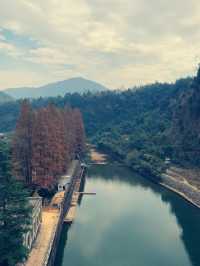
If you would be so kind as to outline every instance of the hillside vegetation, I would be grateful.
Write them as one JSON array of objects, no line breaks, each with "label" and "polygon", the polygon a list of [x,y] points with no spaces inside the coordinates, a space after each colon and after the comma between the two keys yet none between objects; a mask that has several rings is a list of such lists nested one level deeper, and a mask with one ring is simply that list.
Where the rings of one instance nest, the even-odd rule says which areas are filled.
[{"label": "hillside vegetation", "polygon": [[[134,169],[143,174],[158,178],[165,167],[164,161],[166,157],[179,164],[196,166],[200,165],[199,157],[194,160],[193,155],[199,153],[200,144],[199,137],[200,122],[199,117],[200,79],[200,71],[198,71],[197,77],[177,80],[174,84],[162,83],[157,83],[137,88],[127,90],[122,92],[116,91],[107,91],[94,94],[88,92],[82,95],[77,93],[71,94],[67,94],[63,97],[33,100],[32,103],[33,108],[38,108],[47,105],[50,101],[60,108],[66,105],[79,108],[83,115],[84,119],[87,136],[90,140],[100,148],[105,150]],[[0,121],[6,123],[1,123],[0,127],[0,131],[13,130],[18,113],[19,102],[12,104],[7,104],[0,108]]]},{"label": "hillside vegetation", "polygon": [[172,128],[171,133],[171,140],[174,146],[174,152],[179,161],[183,161],[186,166],[191,163],[194,165],[200,165],[200,67],[196,76],[193,80],[191,84],[190,89],[182,92],[176,103],[174,107],[173,120]]}]

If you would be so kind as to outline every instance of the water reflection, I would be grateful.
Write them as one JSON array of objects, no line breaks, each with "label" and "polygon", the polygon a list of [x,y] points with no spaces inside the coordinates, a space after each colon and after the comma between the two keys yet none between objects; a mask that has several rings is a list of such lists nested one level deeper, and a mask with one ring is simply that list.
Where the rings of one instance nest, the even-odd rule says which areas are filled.
[{"label": "water reflection", "polygon": [[125,182],[131,185],[136,186],[142,186],[143,188],[147,188],[160,195],[163,202],[167,202],[170,206],[171,211],[175,216],[180,227],[182,232],[181,234],[181,238],[184,244],[185,248],[193,266],[200,266],[200,247],[199,243],[200,235],[200,210],[183,199],[179,196],[158,185],[152,183],[151,180],[149,183],[147,180],[135,173],[133,179],[133,172],[128,169],[128,168],[112,166],[107,166],[101,167],[97,166],[91,169],[90,174],[91,178],[102,178],[106,180],[115,180],[119,182]]},{"label": "water reflection", "polygon": [[90,168],[87,181],[83,185],[88,191],[96,189],[97,195],[95,198],[84,196],[80,201],[81,206],[78,211],[75,223],[71,228],[64,226],[57,257],[56,266],[64,265],[89,266],[107,266],[105,265],[125,266],[200,266],[200,261],[199,256],[200,252],[198,241],[200,234],[199,224],[200,220],[200,211],[193,207],[178,196],[171,192],[154,184],[135,174],[126,168],[114,165],[106,166],[94,166]]},{"label": "water reflection", "polygon": [[193,266],[199,266],[200,264],[200,247],[199,243],[200,233],[200,210],[190,204],[186,202],[181,199],[181,205],[179,202],[180,198],[179,200],[177,200],[176,195],[170,195],[167,193],[162,193],[162,198],[164,202],[168,202],[170,204],[172,213],[176,216],[177,220],[178,223],[182,230],[181,239],[182,239]]},{"label": "water reflection", "polygon": [[55,265],[56,266],[62,265],[63,260],[64,256],[64,249],[67,244],[68,236],[68,232],[71,226],[72,225],[64,224],[63,227],[61,235],[59,244],[59,248],[58,248],[56,256]]},{"label": "water reflection", "polygon": [[122,183],[126,183],[133,186],[141,186],[144,188],[152,189],[153,187],[154,192],[158,192],[159,194],[159,187],[151,182],[148,182],[146,178],[144,178],[138,174],[129,169],[129,168],[121,166],[117,164],[114,164],[110,165],[98,165],[91,167],[90,167],[89,171],[88,178],[93,178],[107,180]]},{"label": "water reflection", "polygon": [[[86,178],[85,175],[81,182],[79,191],[82,192],[84,192],[85,188],[86,180]],[[80,206],[83,198],[83,194],[80,194],[79,197],[78,201],[78,205]]]}]

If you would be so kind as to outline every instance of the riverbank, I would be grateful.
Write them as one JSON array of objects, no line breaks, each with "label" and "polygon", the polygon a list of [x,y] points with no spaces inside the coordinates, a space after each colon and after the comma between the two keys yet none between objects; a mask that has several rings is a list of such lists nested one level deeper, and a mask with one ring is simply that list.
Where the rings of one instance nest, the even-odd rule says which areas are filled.
[{"label": "riverbank", "polygon": [[190,203],[194,206],[198,208],[200,208],[200,205],[197,204],[188,197],[183,193],[175,189],[170,186],[167,185],[163,183],[159,183],[160,185],[173,192],[180,196],[188,202]]},{"label": "riverbank", "polygon": [[106,164],[107,162],[107,157],[109,157],[105,154],[96,150],[95,147],[92,146],[90,149],[90,154],[89,152],[90,160],[93,164]]},{"label": "riverbank", "polygon": [[168,189],[169,189],[179,195],[192,204],[196,207],[200,208],[200,195],[199,182],[196,181],[196,173],[195,176],[193,170],[186,169],[174,167],[170,167],[162,176],[162,181],[158,183]]},{"label": "riverbank", "polygon": [[[200,208],[200,183],[199,179],[200,175],[200,170],[196,170],[179,168],[174,166],[166,170],[166,173],[162,174],[160,178],[150,178],[146,176],[148,175],[142,175],[146,178],[151,181],[168,189],[177,194],[195,206],[195,207]],[[90,153],[91,161],[98,164],[104,164],[108,162],[104,159],[108,157],[109,156],[92,147],[92,149],[90,149]],[[122,160],[116,160],[119,161],[126,166],[127,166]],[[128,166],[129,168],[134,171],[134,169],[133,169]],[[112,154],[109,153],[110,158]],[[141,174],[141,172],[137,173]]]}]

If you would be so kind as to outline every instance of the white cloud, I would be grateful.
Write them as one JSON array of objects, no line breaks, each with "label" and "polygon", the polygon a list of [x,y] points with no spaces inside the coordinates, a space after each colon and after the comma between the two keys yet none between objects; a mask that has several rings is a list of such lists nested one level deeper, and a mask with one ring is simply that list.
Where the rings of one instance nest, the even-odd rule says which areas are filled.
[{"label": "white cloud", "polygon": [[4,53],[10,56],[17,58],[21,56],[22,54],[22,52],[13,45],[9,43],[5,42],[5,39],[3,35],[1,39],[1,34],[0,36],[0,56],[2,52],[3,53]]},{"label": "white cloud", "polygon": [[[0,30],[0,52],[23,61],[27,63],[26,78],[34,85],[40,82],[49,82],[48,78],[52,77],[56,79],[79,75],[85,76],[91,79],[95,79],[111,87],[130,86],[136,84],[152,82],[156,80],[171,81],[182,75],[192,74],[200,54],[199,44],[200,38],[200,2],[195,0],[171,0],[167,1],[151,0],[65,0],[1,0],[0,5],[0,28],[9,30],[18,35],[37,41],[37,47],[24,50],[11,40],[7,41]],[[10,73],[13,79],[8,78],[7,84],[20,84],[24,84],[23,77],[14,75],[15,71],[11,66]],[[0,78],[0,88],[5,83]],[[41,66],[45,69],[46,73],[40,71]],[[35,65],[34,70],[31,70],[31,65]],[[38,73],[36,70],[38,65]]]},{"label": "white cloud", "polygon": [[44,75],[40,75],[40,73],[32,71],[31,72],[25,69],[15,69],[13,70],[0,70],[0,90],[6,88],[23,87],[35,85],[38,86],[46,83],[46,78],[50,80],[53,81],[49,75],[46,77]]},{"label": "white cloud", "polygon": [[[4,35],[0,33],[0,41],[5,41],[5,39]],[[0,32],[1,32],[1,31],[0,30]]]}]

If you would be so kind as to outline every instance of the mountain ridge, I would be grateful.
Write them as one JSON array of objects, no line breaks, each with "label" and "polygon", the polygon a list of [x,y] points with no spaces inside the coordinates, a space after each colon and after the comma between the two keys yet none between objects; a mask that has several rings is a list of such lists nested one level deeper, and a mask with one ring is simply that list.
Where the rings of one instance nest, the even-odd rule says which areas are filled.
[{"label": "mountain ridge", "polygon": [[36,87],[28,87],[8,88],[4,90],[3,91],[3,92],[17,99],[24,98],[30,98],[49,97],[63,96],[67,93],[73,93],[77,92],[82,94],[89,91],[94,93],[106,90],[108,90],[108,88],[98,82],[89,80],[82,77],[72,77],[72,78],[65,80],[49,83],[45,85]]},{"label": "mountain ridge", "polygon": [[0,104],[2,104],[13,101],[14,100],[13,97],[12,97],[3,91],[0,91]]}]

